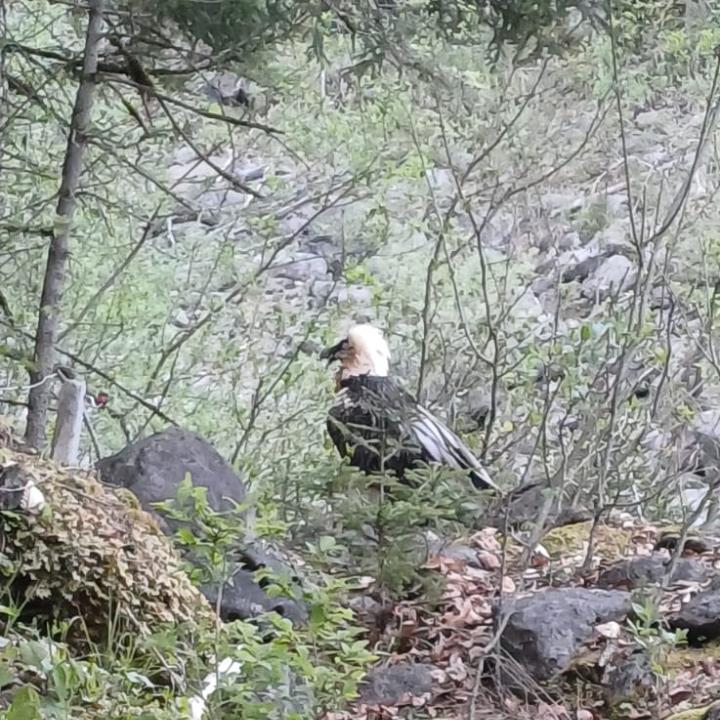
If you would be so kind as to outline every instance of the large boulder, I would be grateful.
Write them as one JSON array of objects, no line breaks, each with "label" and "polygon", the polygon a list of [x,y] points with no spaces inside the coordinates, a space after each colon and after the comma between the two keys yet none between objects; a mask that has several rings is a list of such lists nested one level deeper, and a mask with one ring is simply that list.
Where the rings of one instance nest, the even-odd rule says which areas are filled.
[{"label": "large boulder", "polygon": [[720,580],[715,579],[706,590],[697,594],[676,613],[668,619],[668,625],[673,630],[681,629],[687,631],[688,642],[693,645],[699,645],[720,638]]},{"label": "large boulder", "polygon": [[539,681],[547,680],[566,669],[581,646],[591,635],[595,625],[611,621],[622,622],[631,608],[631,596],[628,592],[579,588],[561,588],[541,591],[515,601],[509,599],[503,606],[503,615],[496,611],[496,625],[509,613],[506,624],[501,636],[501,648],[526,668],[532,677]]},{"label": "large boulder", "polygon": [[[640,556],[620,561],[605,569],[598,578],[598,586],[605,588],[622,588],[630,590],[649,585],[658,585],[663,581],[670,560],[662,554],[656,553],[650,556]],[[677,563],[670,582],[705,582],[708,578],[707,568],[702,562],[687,558],[680,558]]]},{"label": "large boulder", "polygon": [[[229,463],[205,439],[190,431],[175,427],[171,427],[129,445],[118,453],[98,461],[97,468],[103,481],[109,484],[126,488],[136,496],[144,510],[155,514],[162,529],[167,533],[173,532],[183,524],[154,507],[155,503],[174,499],[185,476],[189,473],[193,486],[206,488],[208,505],[217,512],[232,510],[235,503],[242,504],[246,498],[245,484]],[[279,551],[273,552],[259,543],[247,538],[232,550],[232,557],[228,557],[228,580],[221,593],[217,583],[201,586],[202,592],[215,608],[220,594],[220,615],[223,620],[248,619],[264,612],[275,611],[297,623],[306,619],[306,608],[298,598],[272,597],[254,580],[253,571],[266,568],[283,578],[285,586],[298,580],[297,574]]]},{"label": "large boulder", "polygon": [[171,427],[130,444],[116,454],[100,459],[96,466],[102,481],[114,486],[127,488],[136,496],[145,510],[154,514],[173,532],[182,524],[155,509],[152,504],[174,499],[185,475],[189,473],[193,486],[206,488],[208,505],[217,512],[232,510],[233,503],[244,503],[247,493],[245,484],[232,467],[208,442],[195,433],[178,427]]},{"label": "large boulder", "polygon": [[422,697],[431,693],[433,688],[433,672],[436,668],[431,665],[423,663],[402,663],[395,665],[378,667],[371,670],[359,686],[360,702],[369,705],[397,706],[407,704],[412,704],[413,699]]}]

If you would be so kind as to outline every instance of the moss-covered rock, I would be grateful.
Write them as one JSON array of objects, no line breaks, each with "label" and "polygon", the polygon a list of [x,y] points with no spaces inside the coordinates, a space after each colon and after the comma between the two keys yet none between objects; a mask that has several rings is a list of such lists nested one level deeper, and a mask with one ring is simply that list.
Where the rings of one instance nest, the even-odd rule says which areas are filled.
[{"label": "moss-covered rock", "polygon": [[0,563],[10,581],[6,585],[14,603],[21,608],[24,620],[67,620],[80,616],[90,638],[102,637],[109,624],[141,634],[162,623],[188,623],[213,622],[214,615],[206,600],[191,583],[169,541],[160,531],[154,519],[121,494],[104,487],[91,472],[65,470],[42,458],[4,448],[0,452],[0,464],[17,463],[44,495],[46,505],[38,515],[19,512],[0,512]]}]

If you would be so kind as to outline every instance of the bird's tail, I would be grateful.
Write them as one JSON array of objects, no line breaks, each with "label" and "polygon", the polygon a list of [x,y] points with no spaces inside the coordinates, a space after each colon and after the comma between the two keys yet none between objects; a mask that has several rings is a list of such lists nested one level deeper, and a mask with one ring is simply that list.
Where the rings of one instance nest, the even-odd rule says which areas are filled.
[{"label": "bird's tail", "polygon": [[479,466],[472,469],[470,473],[470,477],[474,487],[480,490],[488,489],[492,489],[499,492],[499,488],[491,479],[489,475],[485,469]]}]

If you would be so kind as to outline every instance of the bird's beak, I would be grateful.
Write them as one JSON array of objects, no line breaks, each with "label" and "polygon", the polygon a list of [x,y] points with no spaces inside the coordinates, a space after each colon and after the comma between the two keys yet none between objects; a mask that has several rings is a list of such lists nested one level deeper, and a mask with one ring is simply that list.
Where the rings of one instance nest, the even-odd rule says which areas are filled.
[{"label": "bird's beak", "polygon": [[342,340],[335,345],[322,350],[319,356],[321,360],[327,360],[328,367],[333,362],[342,358],[342,354],[346,341]]}]

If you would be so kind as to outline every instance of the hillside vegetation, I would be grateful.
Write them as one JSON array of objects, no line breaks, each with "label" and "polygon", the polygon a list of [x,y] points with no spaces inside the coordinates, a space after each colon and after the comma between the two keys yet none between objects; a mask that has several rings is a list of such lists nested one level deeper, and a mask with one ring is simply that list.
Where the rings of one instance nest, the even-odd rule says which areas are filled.
[{"label": "hillside vegetation", "polygon": [[[256,515],[254,534],[279,545],[301,565],[310,621],[300,628],[274,615],[190,629],[166,618],[144,634],[114,633],[109,598],[107,637],[78,644],[71,613],[51,627],[32,621],[11,589],[19,568],[2,543],[0,561],[7,578],[0,649],[0,718],[199,718],[190,701],[222,658],[234,658],[243,672],[207,701],[207,718],[659,717],[706,704],[720,693],[711,671],[699,681],[698,668],[716,662],[709,647],[678,658],[685,626],[666,619],[713,578],[714,562],[702,549],[703,576],[681,591],[671,585],[690,532],[711,537],[716,530],[720,427],[720,359],[715,345],[720,264],[717,133],[720,98],[720,13],[710,2],[610,2],[524,3],[220,2],[215,9],[187,0],[68,3],[36,0],[2,4],[0,150],[0,416],[12,442],[0,442],[0,463],[20,463],[46,478],[64,472],[23,445],[47,451],[56,419],[59,364],[84,378],[97,407],[88,408],[78,462],[69,475],[95,484],[94,462],[173,424],[207,439],[241,473]],[[324,428],[335,385],[318,351],[338,340],[351,322],[367,320],[383,328],[393,353],[392,372],[406,389],[461,433],[509,499],[476,493],[463,479],[432,469],[411,489],[386,478],[380,494],[337,457]],[[650,691],[610,701],[607,679],[585,671],[578,682],[514,674],[502,665],[498,601],[543,586],[594,586],[607,565],[630,556],[650,556],[670,526],[677,539],[663,558],[674,557],[651,599],[633,597],[634,611],[596,621],[619,626],[594,638],[650,658]],[[245,519],[212,511],[199,493],[182,488],[205,535],[177,534],[176,548],[201,555],[219,583],[230,548],[243,541]],[[402,703],[374,702],[363,674],[386,661],[430,665],[433,690],[403,696]],[[71,192],[68,137],[86,142]],[[94,16],[101,22],[94,71],[84,73]],[[42,295],[55,256],[64,270],[56,295]],[[83,91],[92,99],[86,131],[76,133]],[[16,534],[17,513],[9,512],[2,534]],[[65,238],[68,254],[47,251]]]}]

